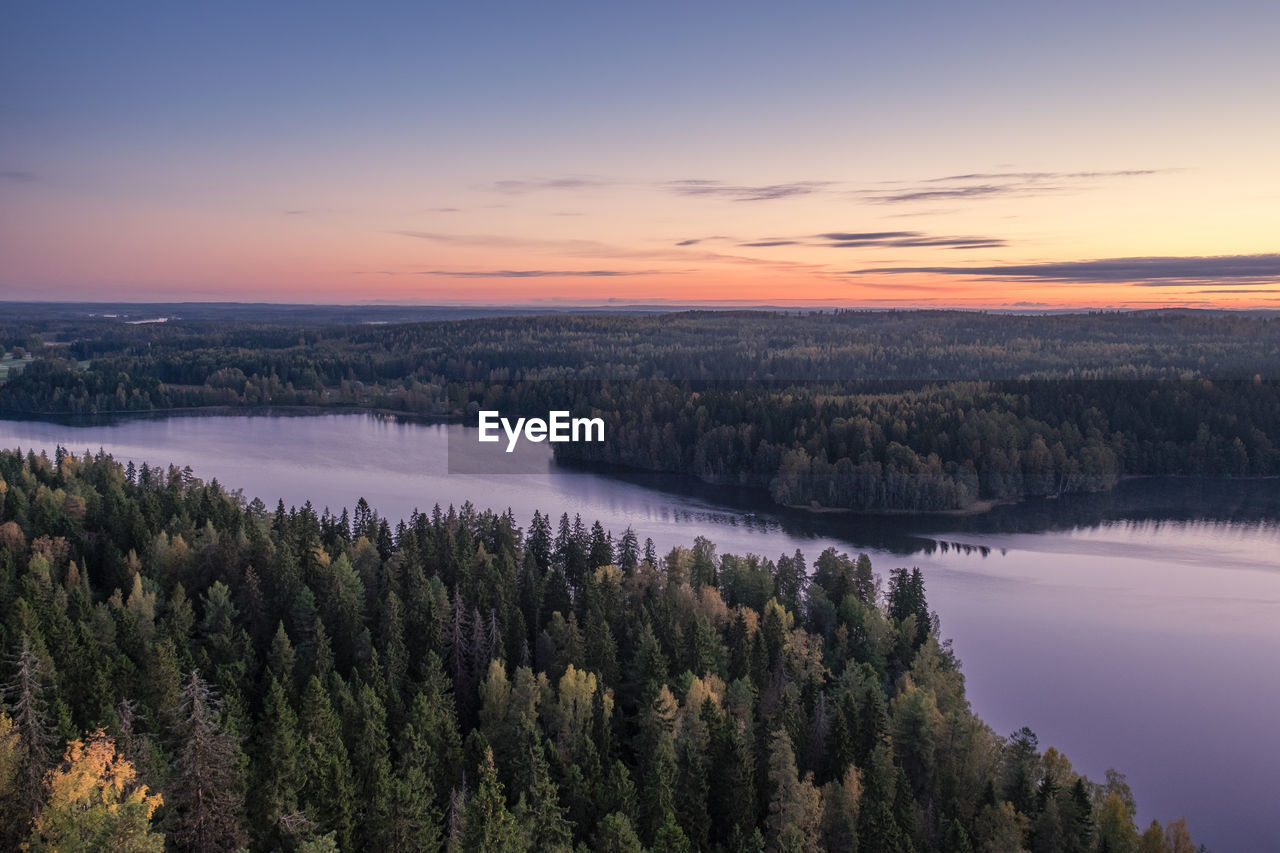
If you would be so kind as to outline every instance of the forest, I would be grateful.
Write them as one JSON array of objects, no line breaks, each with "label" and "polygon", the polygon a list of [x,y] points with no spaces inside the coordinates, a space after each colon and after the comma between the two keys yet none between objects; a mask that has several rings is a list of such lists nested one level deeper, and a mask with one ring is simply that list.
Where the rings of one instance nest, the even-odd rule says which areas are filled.
[{"label": "forest", "polygon": [[143,325],[61,308],[0,321],[0,342],[8,351],[9,376],[0,386],[0,414],[12,417],[94,417],[205,408],[315,407],[382,411],[473,423],[479,408],[536,416],[557,408],[606,419],[606,443],[557,446],[562,461],[689,474],[702,480],[765,489],[777,504],[822,509],[929,512],[983,509],[997,502],[1111,489],[1122,477],[1151,475],[1276,476],[1280,466],[1280,319],[1270,314],[1170,311],[1033,316],[966,312],[696,312],[523,316],[400,322],[356,319],[355,309],[270,310],[231,309]]},{"label": "forest", "polygon": [[1026,728],[1002,737],[973,715],[956,653],[942,636],[919,570],[896,566],[879,575],[865,556],[723,554],[701,536],[662,555],[633,529],[615,532],[576,516],[536,513],[524,528],[508,513],[440,506],[393,522],[359,499],[352,513],[251,502],[184,469],[123,466],[105,454],[77,456],[60,449],[52,456],[0,450],[0,847],[57,850],[779,851],[985,851],[1187,853],[1195,849],[1183,819],[1137,827],[1135,797],[1119,772],[1091,781]]}]

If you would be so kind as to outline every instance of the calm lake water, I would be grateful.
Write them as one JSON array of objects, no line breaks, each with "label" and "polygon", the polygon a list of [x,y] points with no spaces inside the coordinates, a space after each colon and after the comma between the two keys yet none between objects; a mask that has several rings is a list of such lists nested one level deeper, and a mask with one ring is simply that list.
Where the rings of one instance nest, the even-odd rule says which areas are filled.
[{"label": "calm lake water", "polygon": [[724,552],[777,556],[800,548],[811,562],[826,547],[869,554],[880,575],[897,566],[920,566],[925,572],[929,601],[963,663],[969,697],[981,717],[1005,735],[1026,724],[1095,780],[1112,766],[1126,773],[1138,799],[1140,822],[1186,816],[1195,839],[1219,851],[1280,849],[1280,811],[1274,807],[1280,784],[1280,675],[1280,485],[1274,481],[1131,481],[1109,494],[1006,507],[975,518],[855,518],[777,511],[757,495],[658,475],[614,475],[558,467],[544,444],[522,446],[522,474],[449,474],[466,468],[458,451],[471,445],[474,433],[459,426],[421,425],[361,414],[306,417],[252,416],[183,417],[84,427],[0,420],[0,447],[106,451],[122,460],[191,466],[197,475],[275,505],[276,500],[338,510],[362,497],[393,522],[419,509],[470,501],[480,508],[511,509],[524,525],[536,509],[597,519],[618,535],[629,524],[663,550],[705,534]]}]

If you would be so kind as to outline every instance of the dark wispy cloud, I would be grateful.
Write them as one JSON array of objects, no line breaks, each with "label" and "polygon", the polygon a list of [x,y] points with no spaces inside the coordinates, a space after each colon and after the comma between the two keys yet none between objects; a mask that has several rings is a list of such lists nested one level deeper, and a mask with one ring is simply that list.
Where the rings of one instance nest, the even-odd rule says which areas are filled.
[{"label": "dark wispy cloud", "polygon": [[1006,246],[1007,242],[1001,238],[978,237],[934,236],[915,231],[887,231],[885,232],[831,232],[815,236],[823,242],[817,244],[832,248],[893,247],[897,248],[932,247],[959,249],[997,248]]},{"label": "dark wispy cloud", "polygon": [[1030,171],[1018,172],[1012,171],[959,174],[927,179],[923,183],[935,183],[980,180],[999,180],[1050,181],[1142,176],[1155,174],[1167,170],[1153,169],[1135,170],[1085,171],[1070,172],[1064,171]]},{"label": "dark wispy cloud", "polygon": [[586,277],[590,278],[603,277],[625,277],[658,274],[656,270],[616,270],[606,269],[584,270],[535,270],[508,270],[462,271],[434,270],[423,271],[418,274],[446,277],[463,278],[533,278]]},{"label": "dark wispy cloud", "polygon": [[768,184],[743,184],[703,178],[675,180],[654,183],[593,176],[565,176],[550,178],[501,180],[485,185],[486,189],[510,195],[516,195],[547,191],[585,190],[604,187],[652,188],[682,196],[718,199],[739,202],[771,201],[806,196],[836,193],[850,195],[865,201],[889,204],[928,201],[959,201],[1000,196],[1029,196],[1084,189],[1106,181],[1148,176],[1173,170],[1165,169],[1126,169],[1120,170],[1066,171],[996,171],[953,174],[910,181],[888,181],[875,188],[856,190],[846,181],[824,180],[805,180]]},{"label": "dark wispy cloud", "polygon": [[798,181],[785,183],[753,185],[728,183],[720,180],[704,179],[690,179],[656,182],[632,181],[586,176],[566,176],[546,179],[500,180],[484,186],[488,189],[510,195],[516,195],[547,191],[580,190],[604,187],[623,187],[656,189],[688,197],[704,197],[746,202],[776,200],[831,191],[839,185],[834,181]]},{"label": "dark wispy cloud", "polygon": [[1164,169],[1131,169],[1103,171],[1035,171],[979,172],[942,176],[914,182],[894,182],[899,185],[889,189],[866,191],[859,195],[872,202],[895,204],[926,201],[951,201],[1003,196],[1029,196],[1077,190],[1109,180],[1148,176],[1168,171]]},{"label": "dark wispy cloud", "polygon": [[717,242],[737,242],[734,238],[724,235],[714,235],[714,236],[684,239],[679,241],[675,245],[681,247],[685,247],[692,246],[704,243]]},{"label": "dark wispy cloud", "polygon": [[33,183],[38,180],[37,176],[34,172],[27,170],[0,170],[0,179],[17,183]]},{"label": "dark wispy cloud", "polygon": [[[1028,187],[1010,184],[1006,185],[983,184],[937,189],[921,189],[881,194],[872,193],[867,196],[872,201],[883,203],[896,203],[924,201],[968,199],[987,196],[1021,194],[1026,194]],[[1047,192],[1056,191],[1061,188],[1042,186],[1036,188],[1036,192]]]},{"label": "dark wispy cloud", "polygon": [[454,235],[442,233],[411,230],[397,230],[389,233],[398,235],[436,242],[456,242],[463,238],[458,235]]},{"label": "dark wispy cloud", "polygon": [[509,194],[522,194],[550,190],[571,190],[588,189],[612,185],[614,182],[598,178],[569,176],[549,179],[525,180],[501,180],[490,185],[490,189]]},{"label": "dark wispy cloud", "polygon": [[833,186],[833,182],[825,181],[802,181],[778,184],[762,185],[735,185],[716,180],[689,179],[668,182],[660,186],[670,191],[683,196],[720,198],[735,201],[766,201],[813,194],[824,191]]},{"label": "dark wispy cloud", "polygon": [[932,247],[956,249],[1000,248],[1008,244],[1004,239],[991,237],[968,237],[932,235],[917,231],[880,231],[850,232],[835,231],[820,234],[792,237],[767,236],[745,240],[724,236],[683,239],[676,246],[685,247],[711,242],[728,242],[742,248],[767,248],[797,246],[808,246],[828,248],[874,248],[878,247],[901,248]]},{"label": "dark wispy cloud", "polygon": [[1116,258],[1058,262],[977,266],[930,266],[870,268],[850,271],[854,275],[930,274],[962,276],[1013,281],[1070,282],[1128,284],[1143,286],[1202,286],[1226,280],[1233,284],[1257,283],[1261,284],[1280,283],[1280,252],[1255,255]]},{"label": "dark wispy cloud", "polygon": [[919,232],[909,231],[882,231],[878,232],[827,232],[816,237],[838,244],[877,244],[885,241],[919,236]]}]

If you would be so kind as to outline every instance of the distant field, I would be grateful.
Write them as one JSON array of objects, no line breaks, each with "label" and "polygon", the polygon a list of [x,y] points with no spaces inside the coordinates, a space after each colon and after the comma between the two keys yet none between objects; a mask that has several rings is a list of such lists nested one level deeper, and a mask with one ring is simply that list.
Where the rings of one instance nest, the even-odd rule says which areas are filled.
[{"label": "distant field", "polygon": [[[22,359],[16,359],[7,353],[0,357],[0,383],[8,379],[11,369],[15,372],[20,371],[21,367],[32,360],[32,356],[29,355]],[[84,366],[88,366],[86,362]]]},{"label": "distant field", "polygon": [[[35,359],[30,353],[21,359],[16,359],[11,355],[7,353],[0,357],[0,384],[8,379],[11,373],[21,372],[21,368]],[[76,360],[77,367],[82,370],[87,370],[90,366],[91,360]]]}]

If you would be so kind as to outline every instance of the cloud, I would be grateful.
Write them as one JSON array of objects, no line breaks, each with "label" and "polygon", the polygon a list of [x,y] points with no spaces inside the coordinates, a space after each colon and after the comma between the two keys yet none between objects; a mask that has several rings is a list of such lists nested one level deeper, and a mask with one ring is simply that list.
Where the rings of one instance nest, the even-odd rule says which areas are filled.
[{"label": "cloud", "polygon": [[935,238],[923,237],[916,239],[907,239],[891,244],[900,247],[941,247],[955,249],[999,248],[1007,245],[1005,240],[998,238],[975,238],[941,237]]},{"label": "cloud", "polygon": [[[1099,182],[1152,175],[1173,170],[1167,169],[1125,169],[1082,171],[1002,171],[962,173],[911,181],[889,181],[874,189],[853,191],[853,195],[865,201],[889,204],[946,200],[967,200],[1001,196],[1030,196],[1082,189]],[[713,179],[691,179],[651,182],[572,175],[552,178],[501,180],[485,185],[485,189],[509,195],[516,195],[547,191],[567,191],[609,187],[653,188],[687,197],[720,199],[738,202],[770,201],[828,193],[850,193],[848,182],[829,180],[807,180],[768,184],[735,184]]]},{"label": "cloud", "polygon": [[[734,238],[722,236],[717,237],[689,238],[696,241],[681,247],[668,245],[639,247],[633,246],[624,247],[585,239],[544,239],[492,234],[474,234],[413,230],[392,230],[385,233],[421,240],[432,244],[477,247],[500,250],[517,250],[525,253],[538,252],[542,256],[555,255],[557,264],[581,263],[606,265],[606,270],[615,264],[642,263],[649,264],[673,264],[660,270],[636,271],[633,275],[656,274],[683,274],[697,271],[689,264],[721,264],[742,265],[793,273],[814,273],[831,275],[827,265],[779,258],[764,258],[750,255],[723,253],[696,244],[700,242],[734,242]],[[399,274],[412,274],[411,270]]]},{"label": "cloud", "polygon": [[762,201],[775,200],[824,192],[837,185],[835,181],[798,181],[778,184],[756,185],[729,184],[719,180],[701,179],[690,179],[656,182],[631,181],[585,176],[567,176],[550,179],[501,180],[485,185],[485,189],[511,195],[515,195],[546,191],[591,189],[601,187],[653,188],[683,196],[727,199],[733,201]]},{"label": "cloud", "polygon": [[832,232],[816,235],[815,238],[824,242],[814,244],[832,248],[892,247],[898,248],[935,247],[959,249],[996,248],[1007,246],[1006,241],[1001,238],[933,236],[915,231],[886,231],[884,232]]},{"label": "cloud", "polygon": [[1154,169],[1135,170],[1086,171],[1074,172],[1055,171],[1045,172],[999,172],[962,174],[926,179],[925,183],[950,182],[972,180],[1012,180],[1035,181],[1084,179],[1097,179],[1115,177],[1126,177],[1151,175],[1168,170]]},{"label": "cloud", "polygon": [[479,234],[466,234],[413,230],[394,230],[391,234],[447,245],[472,246],[495,248],[518,248],[522,249],[543,248],[565,248],[575,245],[591,245],[584,241],[551,241],[528,239],[503,235]]},{"label": "cloud", "polygon": [[887,231],[883,232],[830,232],[818,235],[819,238],[840,243],[853,243],[858,242],[875,243],[892,239],[918,236],[918,232],[910,231]]},{"label": "cloud", "polygon": [[1148,176],[1168,171],[1167,169],[1129,169],[1102,171],[1075,171],[978,172],[930,178],[915,182],[893,182],[902,185],[892,190],[862,192],[862,196],[873,202],[893,204],[926,201],[975,199],[999,196],[1028,196],[1054,193],[1083,188],[1091,184],[1114,179]]},{"label": "cloud", "polygon": [[[986,184],[934,190],[916,190],[880,195],[871,195],[870,200],[883,203],[899,203],[920,201],[966,199],[985,196],[1016,194],[1025,194],[1025,188],[1015,185],[996,185]],[[1039,192],[1058,191],[1059,187],[1038,187]]]},{"label": "cloud", "polygon": [[967,237],[930,235],[919,231],[892,231],[852,232],[834,231],[815,235],[788,237],[769,236],[745,240],[724,236],[716,236],[684,239],[674,244],[682,248],[709,242],[730,242],[741,248],[767,248],[793,246],[808,246],[830,248],[866,248],[885,247],[900,248],[933,247],[958,249],[999,248],[1008,245],[1004,239],[991,237]]},{"label": "cloud", "polygon": [[614,182],[592,177],[559,177],[561,178],[530,180],[501,180],[489,185],[489,189],[508,194],[522,194],[540,191],[553,190],[570,190],[587,189],[611,185]]},{"label": "cloud", "polygon": [[26,170],[0,170],[0,179],[18,183],[33,183],[38,180],[37,176],[34,172]]},{"label": "cloud", "polygon": [[457,242],[467,239],[459,235],[453,235],[441,233],[409,230],[399,230],[390,232],[397,235],[436,242],[442,242],[446,243]]},{"label": "cloud", "polygon": [[986,266],[937,266],[871,268],[849,271],[854,275],[934,274],[963,276],[1013,281],[1070,282],[1130,284],[1141,286],[1203,286],[1227,279],[1236,284],[1280,282],[1280,253],[1248,255],[1168,257],[1136,257]]},{"label": "cloud", "polygon": [[747,185],[731,185],[717,180],[690,179],[667,182],[661,186],[670,191],[682,196],[720,198],[736,201],[760,201],[775,200],[821,192],[832,186],[833,182],[825,181],[801,181],[789,183],[751,186]]},{"label": "cloud", "polygon": [[683,247],[691,246],[709,242],[738,242],[735,238],[724,235],[713,235],[713,236],[683,239],[675,244],[676,246]]},{"label": "cloud", "polygon": [[595,270],[499,270],[477,271],[458,271],[436,270],[423,271],[417,274],[459,278],[547,278],[570,277],[621,277],[659,274],[657,270],[632,270],[628,271],[603,269]]}]

